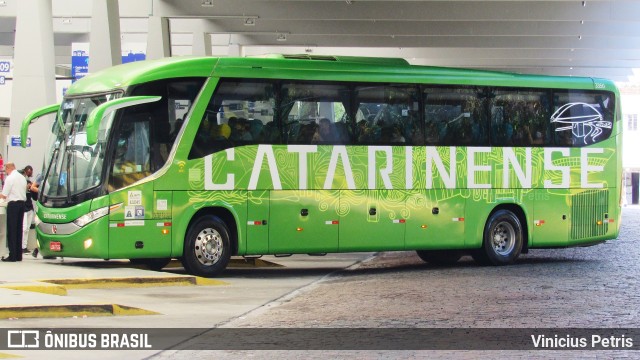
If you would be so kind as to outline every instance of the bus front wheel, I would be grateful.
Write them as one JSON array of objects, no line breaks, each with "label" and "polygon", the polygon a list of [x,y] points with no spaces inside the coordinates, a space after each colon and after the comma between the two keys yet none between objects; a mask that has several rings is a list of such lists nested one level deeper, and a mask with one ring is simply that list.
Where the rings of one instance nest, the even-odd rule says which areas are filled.
[{"label": "bus front wheel", "polygon": [[209,277],[217,275],[225,269],[229,262],[231,254],[230,238],[229,231],[226,225],[219,217],[208,215],[199,218],[190,226],[185,239],[184,250],[182,261],[184,268],[190,273],[199,276]]},{"label": "bus front wheel", "polygon": [[523,242],[523,229],[519,218],[512,212],[508,210],[502,209],[493,213],[489,218],[485,226],[483,237],[483,247],[473,253],[473,257],[477,262],[487,265],[505,265],[513,263],[521,253]]}]

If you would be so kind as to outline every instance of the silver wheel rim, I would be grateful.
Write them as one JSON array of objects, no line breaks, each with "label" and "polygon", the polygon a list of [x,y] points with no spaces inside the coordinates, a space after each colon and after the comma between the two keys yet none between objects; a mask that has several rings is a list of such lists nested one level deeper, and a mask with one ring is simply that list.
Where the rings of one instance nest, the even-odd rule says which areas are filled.
[{"label": "silver wheel rim", "polygon": [[491,236],[492,246],[495,252],[499,255],[503,256],[507,256],[511,254],[515,246],[516,238],[516,232],[512,224],[505,221],[501,221],[494,227]]},{"label": "silver wheel rim", "polygon": [[223,249],[223,242],[222,237],[218,231],[212,228],[206,228],[201,230],[196,237],[194,249],[195,255],[197,259],[202,265],[209,266],[218,262],[222,255]]}]

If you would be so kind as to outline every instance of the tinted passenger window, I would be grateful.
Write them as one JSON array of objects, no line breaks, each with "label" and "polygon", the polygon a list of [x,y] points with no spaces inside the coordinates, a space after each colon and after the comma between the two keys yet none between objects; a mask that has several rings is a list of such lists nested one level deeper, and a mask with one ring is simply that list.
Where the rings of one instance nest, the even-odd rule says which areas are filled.
[{"label": "tinted passenger window", "polygon": [[351,144],[351,131],[347,110],[349,106],[350,92],[347,85],[319,83],[283,83],[281,90],[281,103],[280,112],[287,144]]},{"label": "tinted passenger window", "polygon": [[542,146],[550,143],[551,139],[549,125],[550,91],[512,89],[494,90],[491,109],[491,145],[506,146]]},{"label": "tinted passenger window", "polygon": [[487,123],[485,101],[487,95],[482,91],[471,88],[446,88],[424,88],[425,110],[425,128],[427,144],[456,145],[470,146],[475,145],[482,145],[487,143]]},{"label": "tinted passenger window", "polygon": [[257,143],[279,143],[280,135],[275,122],[275,99],[274,84],[264,81],[246,81],[231,79],[222,79],[209,103],[204,116],[201,122],[191,151],[189,155],[189,159],[201,157],[227,148]]},{"label": "tinted passenger window", "polygon": [[551,125],[557,145],[566,146],[582,146],[595,143],[606,139],[611,135],[614,119],[614,99],[612,94],[604,92],[570,91],[554,91],[554,111],[551,117]]},{"label": "tinted passenger window", "polygon": [[182,78],[176,79],[156,81],[139,85],[132,89],[130,96],[162,96],[160,101],[130,107],[123,110],[122,117],[118,120],[115,130],[114,153],[109,183],[110,190],[118,189],[129,185],[143,178],[160,169],[165,163],[181,128],[184,118],[188,113],[205,80],[204,78]]},{"label": "tinted passenger window", "polygon": [[385,85],[373,84],[371,85],[359,86],[355,88],[355,96],[357,107],[356,120],[357,124],[356,133],[358,143],[363,144],[402,145],[424,145],[424,139],[419,120],[419,94],[417,87],[408,85]]}]

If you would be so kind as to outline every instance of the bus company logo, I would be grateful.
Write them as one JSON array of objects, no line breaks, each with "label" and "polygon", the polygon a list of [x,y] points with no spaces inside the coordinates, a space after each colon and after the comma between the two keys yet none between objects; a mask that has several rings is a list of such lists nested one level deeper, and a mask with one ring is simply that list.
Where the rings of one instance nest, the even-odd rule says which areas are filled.
[{"label": "bus company logo", "polygon": [[613,123],[609,121],[605,121],[603,115],[593,106],[586,103],[577,102],[566,104],[557,109],[551,117],[551,122],[566,125],[561,127],[557,127],[554,131],[558,132],[570,130],[574,138],[583,140],[584,144],[595,143],[597,137],[603,133],[603,128],[612,129]]},{"label": "bus company logo", "polygon": [[67,215],[65,214],[57,214],[45,213],[44,216],[45,219],[57,219],[62,220],[66,219]]},{"label": "bus company logo", "polygon": [[38,330],[8,330],[7,335],[7,348],[39,348],[40,343],[39,338],[40,338],[40,334]]}]

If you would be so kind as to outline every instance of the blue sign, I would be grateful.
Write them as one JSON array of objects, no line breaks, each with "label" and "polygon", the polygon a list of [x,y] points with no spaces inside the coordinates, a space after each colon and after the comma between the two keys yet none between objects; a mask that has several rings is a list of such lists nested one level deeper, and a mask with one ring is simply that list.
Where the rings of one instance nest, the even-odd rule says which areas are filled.
[{"label": "blue sign", "polygon": [[9,72],[10,70],[10,62],[6,61],[0,61],[0,72]]},{"label": "blue sign", "polygon": [[122,58],[122,62],[123,64],[133,62],[146,60],[146,54],[142,53],[134,53],[130,51],[127,55],[123,55]]},{"label": "blue sign", "polygon": [[6,78],[4,76],[0,76],[0,85],[4,85],[6,81]]},{"label": "blue sign", "polygon": [[68,173],[64,172],[60,174],[59,183],[60,186],[64,186],[66,184],[67,174]]},{"label": "blue sign", "polygon": [[[89,53],[82,50],[73,51],[71,62],[71,74],[73,81],[79,80],[81,78],[87,75],[89,71]],[[146,60],[146,55],[143,53],[136,53],[130,52],[126,55],[122,56],[122,64],[138,61]]]},{"label": "blue sign", "polygon": [[[12,147],[20,147],[21,145],[21,137],[16,135],[11,135],[10,138],[10,143]],[[31,145],[31,138],[29,137],[27,137],[26,143],[27,147],[30,147]]]},{"label": "blue sign", "polygon": [[73,81],[77,80],[87,75],[88,71],[89,57],[87,52],[81,50],[73,51],[71,62],[71,74]]}]

